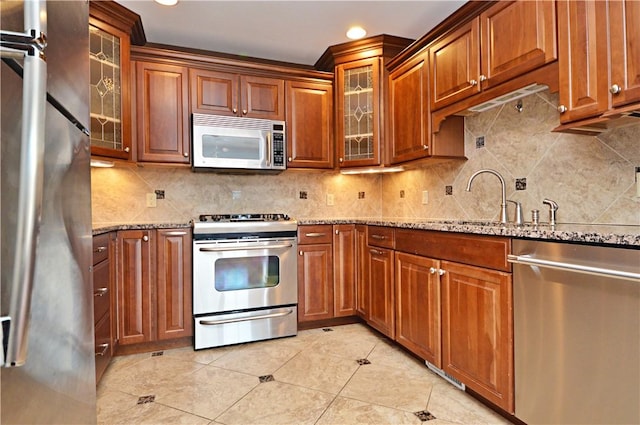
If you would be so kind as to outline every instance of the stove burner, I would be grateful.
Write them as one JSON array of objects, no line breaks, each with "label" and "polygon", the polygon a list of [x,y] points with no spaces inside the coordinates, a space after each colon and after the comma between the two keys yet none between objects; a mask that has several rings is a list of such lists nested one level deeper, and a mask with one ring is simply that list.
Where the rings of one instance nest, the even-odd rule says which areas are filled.
[{"label": "stove burner", "polygon": [[239,222],[262,221],[286,221],[291,220],[289,216],[285,214],[215,214],[204,214],[199,216],[199,222]]}]

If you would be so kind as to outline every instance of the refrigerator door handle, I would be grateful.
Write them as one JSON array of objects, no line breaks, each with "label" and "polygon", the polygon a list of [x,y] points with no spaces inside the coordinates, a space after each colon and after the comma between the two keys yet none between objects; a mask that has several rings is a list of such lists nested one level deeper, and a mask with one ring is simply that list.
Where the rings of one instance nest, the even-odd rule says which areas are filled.
[{"label": "refrigerator door handle", "polygon": [[[42,203],[44,151],[44,134],[46,103],[47,66],[42,53],[44,45],[37,42],[33,50],[26,49],[24,54],[23,95],[20,164],[18,188],[16,237],[14,249],[14,259],[9,291],[11,295],[9,310],[10,324],[8,332],[7,348],[3,366],[8,367],[20,366],[24,364],[27,356],[28,333],[38,233],[39,229]],[[30,34],[46,34],[46,0],[24,2],[24,24]]]}]

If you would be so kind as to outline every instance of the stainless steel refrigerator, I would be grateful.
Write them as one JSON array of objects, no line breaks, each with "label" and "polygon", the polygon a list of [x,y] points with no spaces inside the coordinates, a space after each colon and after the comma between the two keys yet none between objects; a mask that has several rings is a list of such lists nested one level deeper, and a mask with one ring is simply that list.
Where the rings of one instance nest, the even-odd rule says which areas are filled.
[{"label": "stainless steel refrigerator", "polygon": [[96,423],[96,401],[91,263],[90,150],[88,132],[85,127],[89,121],[88,1],[20,1],[2,0],[0,4],[1,54],[0,72],[1,92],[1,288],[2,343],[0,377],[0,423],[62,423]]}]

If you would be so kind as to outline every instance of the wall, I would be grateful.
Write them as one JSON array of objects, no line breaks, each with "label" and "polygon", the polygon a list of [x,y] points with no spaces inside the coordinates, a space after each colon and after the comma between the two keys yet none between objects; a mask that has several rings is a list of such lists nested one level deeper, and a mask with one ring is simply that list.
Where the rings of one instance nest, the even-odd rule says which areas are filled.
[{"label": "wall", "polygon": [[[523,112],[516,111],[515,101],[465,119],[465,150],[468,160],[457,160],[395,174],[348,176],[332,173],[288,171],[276,176],[252,176],[193,173],[187,168],[155,167],[118,167],[110,169],[92,169],[93,226],[121,223],[187,222],[202,213],[283,212],[298,218],[347,218],[390,217],[441,219],[497,220],[499,216],[500,190],[498,178],[484,173],[474,180],[471,193],[465,191],[469,176],[481,168],[492,168],[501,173],[507,182],[507,198],[522,202],[526,220],[530,220],[530,209],[539,209],[542,221],[547,221],[547,207],[541,203],[546,197],[559,203],[558,222],[640,224],[640,199],[636,195],[634,167],[640,166],[640,124],[609,131],[596,137],[550,132],[558,125],[557,96],[542,92],[522,99]],[[164,189],[166,199],[159,199],[155,208],[146,207],[145,194]],[[515,190],[516,179],[525,179],[526,190]],[[335,196],[335,205],[328,206],[325,199],[328,192]],[[476,147],[476,138],[484,136],[484,146]],[[422,205],[422,193],[428,191],[428,204]],[[240,191],[240,198],[234,200],[232,191]],[[300,199],[300,192],[307,192],[307,199]],[[359,192],[364,192],[364,199],[359,199]]]}]

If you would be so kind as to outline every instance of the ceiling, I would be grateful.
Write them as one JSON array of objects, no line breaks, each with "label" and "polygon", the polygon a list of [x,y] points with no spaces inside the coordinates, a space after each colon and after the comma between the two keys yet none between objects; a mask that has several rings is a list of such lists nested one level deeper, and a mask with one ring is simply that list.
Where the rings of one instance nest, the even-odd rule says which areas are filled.
[{"label": "ceiling", "polygon": [[115,0],[122,5],[140,15],[148,42],[172,45],[307,65],[313,65],[329,46],[349,41],[344,34],[351,25],[360,25],[366,29],[369,36],[384,34],[416,39],[422,36],[466,2],[459,0],[383,1],[268,1],[181,0],[175,7],[162,6],[151,0]]}]

